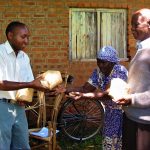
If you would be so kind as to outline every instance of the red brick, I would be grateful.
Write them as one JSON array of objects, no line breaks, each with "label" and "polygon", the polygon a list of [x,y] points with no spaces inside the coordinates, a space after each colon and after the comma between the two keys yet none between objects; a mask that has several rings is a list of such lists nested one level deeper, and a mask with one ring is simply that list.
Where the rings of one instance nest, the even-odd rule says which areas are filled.
[{"label": "red brick", "polygon": [[[75,76],[76,80],[74,84],[79,85],[84,83],[88,78],[92,71],[96,66],[96,61],[92,62],[87,61],[85,62],[75,61],[77,62],[70,62],[69,57],[69,9],[73,7],[76,8],[127,8],[128,14],[127,13],[128,21],[128,25],[127,29],[128,37],[127,42],[128,40],[128,48],[127,52],[129,57],[133,58],[135,51],[135,41],[132,35],[130,22],[132,13],[136,10],[140,8],[149,6],[150,4],[149,0],[143,0],[145,1],[137,0],[138,1],[132,0],[119,0],[121,1],[113,0],[106,1],[102,0],[66,0],[62,1],[58,0],[31,0],[23,1],[14,0],[10,1],[4,0],[0,2],[1,11],[0,16],[0,22],[1,24],[0,29],[0,33],[1,37],[0,38],[1,42],[6,40],[5,33],[5,29],[7,25],[10,21],[17,20],[22,21],[27,24],[31,32],[30,42],[28,47],[25,50],[30,56],[33,68],[33,72],[36,73],[42,70],[53,69],[58,69],[62,71],[66,70],[69,63],[71,64],[69,71],[71,73]],[[121,62],[123,65],[128,66],[129,62]]]},{"label": "red brick", "polygon": [[4,17],[9,18],[16,18],[17,16],[17,14],[12,12],[11,13],[7,13],[3,14]]}]

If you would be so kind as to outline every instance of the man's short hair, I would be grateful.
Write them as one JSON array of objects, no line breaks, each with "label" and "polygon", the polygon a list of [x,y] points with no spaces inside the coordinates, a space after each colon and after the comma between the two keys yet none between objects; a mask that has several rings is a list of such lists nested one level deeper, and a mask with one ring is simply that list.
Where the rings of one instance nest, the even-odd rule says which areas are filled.
[{"label": "man's short hair", "polygon": [[15,28],[20,27],[25,27],[26,25],[25,24],[18,21],[14,21],[10,23],[9,23],[7,27],[5,33],[7,38],[9,32],[12,32]]},{"label": "man's short hair", "polygon": [[142,16],[144,20],[145,18],[148,24],[150,24],[150,9],[146,8],[142,8],[144,9],[141,9],[135,12],[134,14],[138,14],[138,16]]}]

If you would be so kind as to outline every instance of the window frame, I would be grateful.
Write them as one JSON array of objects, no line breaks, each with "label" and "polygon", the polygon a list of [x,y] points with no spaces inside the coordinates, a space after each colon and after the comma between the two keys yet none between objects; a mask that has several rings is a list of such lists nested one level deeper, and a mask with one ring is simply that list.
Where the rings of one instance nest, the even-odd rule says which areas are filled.
[{"label": "window frame", "polygon": [[[70,8],[69,13],[69,60],[72,61],[95,61],[95,59],[91,59],[85,58],[80,59],[76,58],[77,59],[72,59],[72,12],[95,12],[97,15],[97,41],[100,41],[100,33],[99,35],[101,28],[99,27],[100,21],[100,13],[104,13],[107,12],[111,13],[116,12],[114,13],[119,12],[117,13],[121,12],[122,14],[122,11],[124,15],[123,17],[127,19],[127,9],[119,9],[115,8],[117,9],[105,8],[93,8],[95,9],[89,8]],[[128,61],[127,52],[127,43],[128,45],[127,37],[127,20],[124,25],[124,29],[123,27],[124,33],[125,33],[123,38],[124,38],[123,40],[127,41],[124,44],[124,50],[122,52],[124,57],[119,59],[121,60],[119,61]],[[95,51],[98,51],[100,47],[100,42],[97,42],[97,50]]]}]

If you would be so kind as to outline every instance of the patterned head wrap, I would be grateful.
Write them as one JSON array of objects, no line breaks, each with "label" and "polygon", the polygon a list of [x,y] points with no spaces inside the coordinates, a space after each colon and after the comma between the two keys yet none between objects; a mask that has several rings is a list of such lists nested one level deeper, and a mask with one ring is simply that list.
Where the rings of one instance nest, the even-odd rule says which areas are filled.
[{"label": "patterned head wrap", "polygon": [[117,55],[117,52],[113,47],[109,46],[105,46],[103,47],[99,50],[97,54],[97,58],[102,60],[106,60],[106,61],[118,63],[119,61],[119,59]]}]

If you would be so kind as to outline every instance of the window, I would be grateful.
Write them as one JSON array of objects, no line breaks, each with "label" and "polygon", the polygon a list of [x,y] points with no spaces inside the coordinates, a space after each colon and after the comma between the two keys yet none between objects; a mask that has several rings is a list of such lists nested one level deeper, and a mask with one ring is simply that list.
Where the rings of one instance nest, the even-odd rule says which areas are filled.
[{"label": "window", "polygon": [[122,58],[127,58],[127,52],[126,54],[127,46],[127,17],[127,13],[125,9],[77,9],[74,8],[70,9],[70,44],[69,42],[70,59],[73,60],[95,59],[96,57],[97,52],[100,48],[104,46],[109,45],[113,46],[118,52],[119,57]]}]

